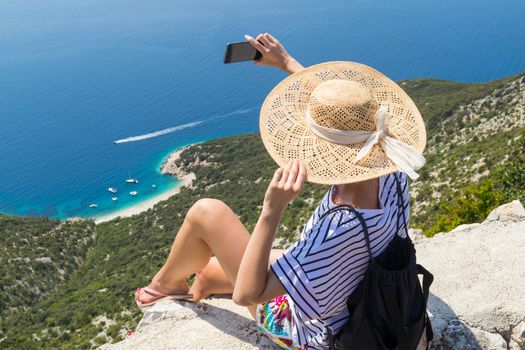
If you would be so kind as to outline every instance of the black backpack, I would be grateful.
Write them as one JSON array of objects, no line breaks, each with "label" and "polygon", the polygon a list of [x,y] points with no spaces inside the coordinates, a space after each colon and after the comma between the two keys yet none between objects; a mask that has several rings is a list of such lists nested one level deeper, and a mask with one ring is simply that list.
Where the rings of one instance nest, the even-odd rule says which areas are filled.
[{"label": "black backpack", "polygon": [[[404,350],[416,350],[426,326],[427,347],[433,336],[431,324],[426,309],[428,298],[429,288],[433,280],[433,275],[422,266],[416,263],[416,257],[414,245],[408,235],[402,201],[401,187],[397,174],[394,174],[398,193],[398,213],[395,236],[380,255],[374,258],[371,252],[367,227],[363,218],[353,207],[344,205],[335,207],[324,213],[322,218],[331,212],[339,210],[347,210],[353,213],[359,220],[363,228],[369,255],[369,266],[364,278],[347,299],[347,304],[350,316],[344,327],[334,335],[328,326],[327,330],[330,349],[341,350],[383,350],[387,349]],[[399,225],[401,215],[406,237],[402,239],[399,235]],[[423,286],[421,287],[418,274],[423,274]]]}]

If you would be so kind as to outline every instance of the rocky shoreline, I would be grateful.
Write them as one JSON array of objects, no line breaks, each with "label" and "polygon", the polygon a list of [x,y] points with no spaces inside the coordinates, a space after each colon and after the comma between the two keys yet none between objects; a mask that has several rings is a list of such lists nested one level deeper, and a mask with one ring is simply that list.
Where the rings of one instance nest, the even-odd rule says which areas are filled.
[{"label": "rocky shoreline", "polygon": [[179,160],[182,153],[191,147],[191,145],[179,149],[169,155],[165,160],[161,166],[161,173],[165,175],[171,175],[175,177],[179,180],[183,182],[182,186],[191,186],[192,181],[195,179],[195,174],[192,172],[188,172],[181,166],[177,165],[177,161]]}]

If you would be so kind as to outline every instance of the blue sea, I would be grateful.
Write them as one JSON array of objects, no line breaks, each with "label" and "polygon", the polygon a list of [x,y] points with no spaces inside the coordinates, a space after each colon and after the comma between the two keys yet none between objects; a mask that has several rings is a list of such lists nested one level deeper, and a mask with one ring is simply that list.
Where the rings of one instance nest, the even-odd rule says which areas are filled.
[{"label": "blue sea", "polygon": [[[224,65],[222,61],[226,42],[244,41],[243,34],[273,33],[301,63],[309,65],[331,60],[353,60],[373,66],[396,80],[424,77],[470,82],[484,82],[525,71],[525,0],[429,0],[263,1],[95,0],[89,1],[41,0],[4,0],[0,5],[0,212],[21,215],[43,215],[57,218],[94,217],[136,204],[178,185],[177,180],[159,173],[159,166],[169,153],[184,145],[219,137],[258,131],[258,110],[266,95],[286,75],[276,70],[247,63]],[[117,187],[119,201],[113,202],[107,187]],[[138,178],[139,184],[131,185],[124,182],[129,177]],[[128,194],[132,190],[139,192],[136,198]],[[96,203],[98,208],[89,208],[90,203]]]}]

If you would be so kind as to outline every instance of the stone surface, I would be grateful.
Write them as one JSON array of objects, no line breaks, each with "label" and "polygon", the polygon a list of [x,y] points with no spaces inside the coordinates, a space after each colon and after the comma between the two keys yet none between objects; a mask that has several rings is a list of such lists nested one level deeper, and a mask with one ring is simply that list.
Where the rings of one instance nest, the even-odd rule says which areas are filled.
[{"label": "stone surface", "polygon": [[494,210],[489,218],[481,224],[462,225],[447,233],[441,233],[430,239],[414,242],[417,253],[418,262],[433,273],[435,280],[431,287],[428,307],[431,317],[434,334],[434,338],[430,345],[432,349],[523,349],[525,326],[522,321],[525,317],[525,304],[522,299],[525,294],[525,265],[522,260],[525,255],[525,216],[521,215],[523,208],[520,202],[515,201]]},{"label": "stone surface", "polygon": [[408,231],[408,233],[412,241],[415,241],[428,238],[425,235],[424,237],[423,231],[420,229],[416,229],[410,228]]},{"label": "stone surface", "polygon": [[452,319],[459,318],[472,326],[489,332],[508,331],[525,318],[525,304],[522,299],[525,294],[525,266],[523,258],[525,254],[525,221],[516,222],[494,221],[472,227],[468,229],[437,235],[429,239],[414,242],[416,248],[418,261],[435,275],[428,306],[434,315],[448,321]]},{"label": "stone surface", "polygon": [[439,342],[440,347],[434,345],[434,347],[449,349],[477,350],[481,348],[480,347],[473,336],[467,325],[459,320],[455,319],[450,321],[442,335],[440,343]]},{"label": "stone surface", "polygon": [[452,230],[451,229],[450,233],[455,232],[463,231],[472,229],[482,224],[478,223],[473,223],[471,224],[463,224],[458,226]]},{"label": "stone surface", "polygon": [[36,258],[35,261],[46,264],[52,264],[53,262],[51,258],[47,257],[38,257],[40,258]]},{"label": "stone surface", "polygon": [[495,221],[499,220],[500,221],[516,221],[525,220],[525,209],[519,200],[515,200],[510,203],[506,204],[494,209],[487,217],[486,222]]},{"label": "stone surface", "polygon": [[479,348],[483,349],[492,350],[507,350],[507,343],[503,337],[498,333],[492,333],[482,330],[474,328],[469,328],[472,333],[478,344]]},{"label": "stone surface", "polygon": [[509,350],[525,350],[525,320],[523,320],[516,326],[514,328],[511,333],[511,340],[509,343]]},{"label": "stone surface", "polygon": [[228,299],[209,299],[197,304],[186,302],[163,301],[155,305],[146,311],[133,336],[129,336],[122,342],[115,344],[106,344],[100,349],[113,350],[128,349],[132,350],[145,349],[207,349],[280,349],[264,336],[260,335],[254,321],[245,307],[238,306]]},{"label": "stone surface", "polygon": [[[443,327],[444,320],[438,320],[438,334],[435,335],[430,348],[442,350],[446,349],[455,350],[507,350],[507,343],[503,337],[497,333],[492,333],[471,327],[459,319],[454,319],[447,323],[445,327]],[[434,324],[433,325],[433,329],[435,329]]]}]

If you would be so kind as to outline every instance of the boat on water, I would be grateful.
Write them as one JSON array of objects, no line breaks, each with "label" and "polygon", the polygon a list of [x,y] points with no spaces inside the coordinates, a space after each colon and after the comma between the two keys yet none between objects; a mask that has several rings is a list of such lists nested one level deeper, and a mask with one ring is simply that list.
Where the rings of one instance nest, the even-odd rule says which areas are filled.
[{"label": "boat on water", "polygon": [[127,181],[125,182],[132,184],[138,184],[139,180],[138,182],[138,179],[134,178],[130,178],[125,180]]},{"label": "boat on water", "polygon": [[113,193],[117,193],[117,189],[113,187],[109,187],[108,190],[109,192]]},{"label": "boat on water", "polygon": [[117,201],[118,199],[118,197],[112,197],[112,199],[111,197],[112,201]]},{"label": "boat on water", "polygon": [[135,196],[139,193],[136,191],[132,191],[128,193],[131,194],[129,195]]},{"label": "boat on water", "polygon": [[98,207],[98,205],[94,203],[93,203],[89,205],[90,208],[94,208]]},{"label": "boat on water", "polygon": [[152,188],[155,189],[157,189],[157,185],[156,184],[152,184]]}]

